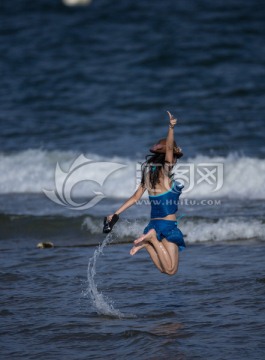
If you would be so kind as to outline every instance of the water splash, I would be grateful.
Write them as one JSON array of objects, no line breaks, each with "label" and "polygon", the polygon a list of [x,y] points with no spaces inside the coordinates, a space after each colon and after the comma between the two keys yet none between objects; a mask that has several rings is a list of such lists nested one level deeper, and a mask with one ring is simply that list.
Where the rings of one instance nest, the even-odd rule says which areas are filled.
[{"label": "water splash", "polygon": [[111,234],[108,234],[102,243],[96,249],[93,256],[89,259],[87,273],[87,277],[88,287],[84,295],[89,295],[91,299],[92,303],[96,310],[98,314],[106,315],[114,317],[123,318],[126,316],[117,309],[115,309],[112,303],[112,300],[108,298],[98,291],[94,278],[96,274],[96,263],[99,255],[103,253],[104,247],[111,243],[113,239]]}]

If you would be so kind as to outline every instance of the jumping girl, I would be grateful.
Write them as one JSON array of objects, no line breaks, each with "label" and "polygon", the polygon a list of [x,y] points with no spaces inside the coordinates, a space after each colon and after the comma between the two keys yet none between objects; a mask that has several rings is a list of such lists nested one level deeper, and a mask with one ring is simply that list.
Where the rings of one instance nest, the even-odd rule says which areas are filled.
[{"label": "jumping girl", "polygon": [[[151,218],[149,224],[144,228],[143,235],[134,241],[134,245],[130,252],[131,256],[135,254],[140,250],[145,248],[156,266],[161,272],[170,275],[174,274],[178,271],[179,252],[185,248],[182,232],[177,227],[176,213],[178,208],[178,199],[184,186],[174,181],[172,171],[173,167],[176,163],[178,158],[182,157],[183,153],[174,140],[174,128],[177,121],[168,110],[169,120],[169,126],[167,138],[161,140],[150,149],[153,154],[146,157],[146,161],[142,166],[142,176],[141,183],[136,191],[115,213],[118,215],[137,202],[142,196],[147,189],[151,206]],[[114,214],[107,217],[110,222]]]}]

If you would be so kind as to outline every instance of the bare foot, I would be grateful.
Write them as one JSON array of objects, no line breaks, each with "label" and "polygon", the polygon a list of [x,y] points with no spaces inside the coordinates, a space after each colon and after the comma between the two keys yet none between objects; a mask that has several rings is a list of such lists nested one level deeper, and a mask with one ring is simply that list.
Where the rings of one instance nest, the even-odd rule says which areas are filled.
[{"label": "bare foot", "polygon": [[151,237],[152,235],[156,234],[155,230],[154,229],[150,229],[147,234],[144,234],[140,237],[134,241],[135,246],[136,245],[140,243],[146,239],[147,237]]},{"label": "bare foot", "polygon": [[132,255],[134,255],[140,250],[145,247],[146,247],[147,243],[147,242],[142,243],[144,244],[133,246],[133,247],[130,251],[130,255],[134,256]]}]

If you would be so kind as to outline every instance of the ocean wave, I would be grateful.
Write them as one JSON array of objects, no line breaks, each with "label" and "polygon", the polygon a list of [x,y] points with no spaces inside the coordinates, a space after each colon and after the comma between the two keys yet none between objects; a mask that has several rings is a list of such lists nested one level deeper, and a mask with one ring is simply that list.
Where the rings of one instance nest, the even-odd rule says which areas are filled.
[{"label": "ocean wave", "polygon": [[[219,242],[246,240],[254,240],[265,241],[265,225],[263,220],[259,220],[242,218],[231,218],[233,217],[218,219],[203,218],[191,217],[186,219],[180,220],[179,227],[184,235],[185,240],[187,244],[210,242],[218,243]],[[123,220],[116,225],[113,231],[117,241],[130,242],[132,238],[137,238],[142,233],[145,226],[146,226],[146,222],[137,220],[133,221]],[[83,220],[83,226],[90,232],[94,234],[103,232],[101,224],[97,224],[90,218],[88,217]]]},{"label": "ocean wave", "polygon": [[216,242],[232,241],[243,240],[258,240],[265,241],[265,223],[261,220],[248,219],[228,218],[223,218],[225,219],[220,219],[214,222],[204,221],[206,220],[192,221],[185,221],[181,227],[182,232],[186,235],[186,241],[189,243]]},{"label": "ocean wave", "polygon": [[[103,240],[105,236],[102,232],[103,226],[103,217],[97,216],[82,216],[71,218],[60,216],[54,216],[12,215],[0,214],[0,223],[2,230],[0,239],[13,238],[17,238],[19,228],[19,237],[28,239],[31,238],[35,241],[52,241],[57,246],[89,246],[96,245]],[[229,217],[216,218],[192,216],[188,216],[178,220],[178,225],[184,236],[185,241],[187,245],[191,244],[213,242],[213,243],[226,242],[246,241],[250,240],[265,241],[265,218]],[[131,219],[121,218],[114,227],[112,232],[114,243],[130,243],[141,235],[145,226],[147,225],[149,219]]]},{"label": "ocean wave", "polygon": [[[105,197],[114,198],[126,198],[134,192],[140,180],[139,162],[144,159],[135,160],[114,156],[105,157],[94,154],[86,154],[85,157],[90,160],[93,166],[85,167],[82,161],[86,159],[73,151],[51,151],[36,149],[32,149],[15,153],[8,154],[4,153],[0,154],[0,169],[1,173],[0,186],[0,194],[19,193],[42,193],[44,189],[51,191],[55,189],[55,179],[58,186],[68,188],[70,194],[74,196],[82,196],[93,197],[96,192],[102,193]],[[189,175],[189,181],[185,185],[182,197],[193,198],[218,198],[222,197],[244,199],[265,199],[265,159],[253,158],[235,154],[230,154],[226,157],[212,157],[200,155],[180,162],[178,166],[182,172],[182,180]],[[109,163],[125,165],[103,176],[100,180],[98,174],[102,174],[104,163]],[[62,171],[58,172],[55,177],[57,162]],[[218,163],[222,171],[218,174]],[[80,162],[74,168],[75,161]],[[70,184],[64,182],[69,180]]]}]

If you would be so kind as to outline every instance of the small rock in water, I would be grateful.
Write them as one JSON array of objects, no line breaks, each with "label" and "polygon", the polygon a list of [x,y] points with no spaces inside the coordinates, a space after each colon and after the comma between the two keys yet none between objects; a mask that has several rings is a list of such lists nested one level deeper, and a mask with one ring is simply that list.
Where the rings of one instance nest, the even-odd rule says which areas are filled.
[{"label": "small rock in water", "polygon": [[37,244],[37,248],[43,249],[46,248],[53,248],[54,246],[55,245],[51,242],[41,242]]}]

